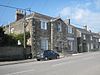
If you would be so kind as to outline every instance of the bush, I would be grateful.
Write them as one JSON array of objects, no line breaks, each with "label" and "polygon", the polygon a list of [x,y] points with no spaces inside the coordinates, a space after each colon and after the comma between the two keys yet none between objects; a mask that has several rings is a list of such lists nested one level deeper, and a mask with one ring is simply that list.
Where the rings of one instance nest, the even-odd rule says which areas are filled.
[{"label": "bush", "polygon": [[4,37],[3,46],[16,46],[17,45],[17,41],[15,37],[14,36],[5,34]]},{"label": "bush", "polygon": [[[20,40],[21,44],[22,47],[24,43],[24,34],[17,34],[19,35],[15,35],[15,37],[17,41]],[[26,32],[26,37],[25,35],[26,39],[26,43],[27,41],[27,39],[30,38],[30,33],[28,32]]]},{"label": "bush", "polygon": [[[4,34],[3,27],[0,27],[0,46],[17,46],[18,44],[18,40],[20,40],[21,44],[21,46],[23,46],[24,40],[24,34],[20,34],[16,35],[17,34],[13,34],[7,35],[9,34]],[[26,32],[26,37],[25,35],[26,39],[26,41],[27,43],[27,39],[30,37],[30,33],[28,32]]]}]

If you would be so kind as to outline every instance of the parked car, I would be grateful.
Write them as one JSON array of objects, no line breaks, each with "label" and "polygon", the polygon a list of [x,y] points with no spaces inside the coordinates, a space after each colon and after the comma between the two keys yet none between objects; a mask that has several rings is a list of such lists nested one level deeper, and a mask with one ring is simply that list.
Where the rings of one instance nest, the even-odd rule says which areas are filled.
[{"label": "parked car", "polygon": [[44,60],[45,60],[58,59],[59,58],[59,54],[56,52],[52,50],[46,50],[40,53],[38,53],[36,59],[37,57],[37,61]]}]

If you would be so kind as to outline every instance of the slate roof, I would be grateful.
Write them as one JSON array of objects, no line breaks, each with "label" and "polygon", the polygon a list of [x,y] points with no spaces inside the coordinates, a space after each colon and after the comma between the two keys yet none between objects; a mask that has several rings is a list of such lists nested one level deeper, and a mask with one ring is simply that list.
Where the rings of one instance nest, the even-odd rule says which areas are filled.
[{"label": "slate roof", "polygon": [[75,28],[81,32],[81,33],[90,34],[91,34],[91,32],[81,28],[77,28],[77,27]]},{"label": "slate roof", "polygon": [[31,14],[26,16],[26,18],[30,17],[34,18],[32,17],[37,18],[43,18],[47,20],[55,19],[54,18],[54,17],[49,16],[35,12],[34,12]]}]

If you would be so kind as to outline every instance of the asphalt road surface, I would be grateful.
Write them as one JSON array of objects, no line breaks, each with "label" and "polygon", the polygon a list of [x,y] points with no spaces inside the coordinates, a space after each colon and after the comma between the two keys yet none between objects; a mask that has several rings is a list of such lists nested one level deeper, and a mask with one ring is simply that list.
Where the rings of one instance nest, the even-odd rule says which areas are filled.
[{"label": "asphalt road surface", "polygon": [[40,61],[34,62],[24,63],[9,65],[0,66],[0,75],[100,75],[100,52],[92,52],[90,53],[86,53],[75,55],[70,57],[66,57],[61,59],[46,61]]}]

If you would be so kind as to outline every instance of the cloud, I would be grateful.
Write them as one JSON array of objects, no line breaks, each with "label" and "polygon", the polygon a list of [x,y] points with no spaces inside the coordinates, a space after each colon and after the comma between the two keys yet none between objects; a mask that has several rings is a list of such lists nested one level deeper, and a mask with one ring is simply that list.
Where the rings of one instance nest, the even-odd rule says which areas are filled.
[{"label": "cloud", "polygon": [[97,31],[95,32],[100,32],[100,13],[89,12],[89,15],[82,19],[83,20],[78,23],[88,25],[89,29],[90,30]]},{"label": "cloud", "polygon": [[94,2],[96,6],[96,8],[99,8],[100,10],[100,0],[94,0]]},{"label": "cloud", "polygon": [[77,20],[78,21],[79,21],[85,17],[89,15],[89,11],[86,9],[82,9],[78,8],[74,10],[75,12],[73,14],[73,18]]},{"label": "cloud", "polygon": [[66,7],[64,8],[60,11],[60,15],[63,17],[67,16],[71,14],[71,8],[70,7]]},{"label": "cloud", "polygon": [[64,16],[68,17],[73,18],[77,20],[79,20],[85,16],[87,16],[89,11],[86,9],[80,8],[79,5],[73,8],[71,7],[64,7],[61,11],[60,9],[60,13],[59,11],[61,17],[66,17]]},{"label": "cloud", "polygon": [[86,16],[88,16],[89,12],[87,9],[77,8],[79,7],[74,8],[68,7],[63,8],[60,12],[60,16],[63,17],[68,18],[66,17],[70,18],[69,17],[74,19],[78,21],[79,21],[85,17]]},{"label": "cloud", "polygon": [[[65,18],[70,17],[73,21],[74,23],[80,25],[80,26],[87,25],[88,25],[89,29],[91,29],[91,30],[96,32],[100,32],[100,25],[99,27],[100,23],[100,12],[97,12],[93,11],[87,7],[91,6],[92,3],[89,2],[83,5],[84,6],[80,5],[82,6],[78,5],[76,7],[68,6],[70,7],[65,7],[59,12],[61,16],[61,17],[65,19]],[[96,3],[97,6],[95,7],[99,7],[100,6],[100,2],[98,4],[98,2],[99,0],[96,0],[97,5]]]}]

